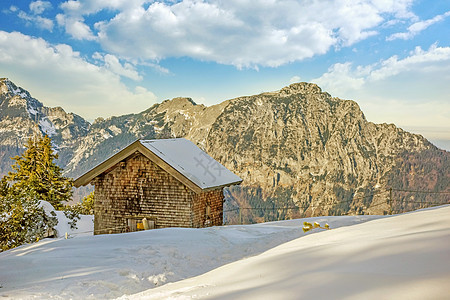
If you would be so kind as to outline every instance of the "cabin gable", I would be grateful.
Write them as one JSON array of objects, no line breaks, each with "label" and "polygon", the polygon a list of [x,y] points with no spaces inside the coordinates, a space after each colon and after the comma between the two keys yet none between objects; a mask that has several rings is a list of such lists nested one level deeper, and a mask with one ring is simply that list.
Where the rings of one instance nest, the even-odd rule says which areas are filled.
[{"label": "cabin gable", "polygon": [[75,180],[73,185],[77,187],[91,184],[95,185],[94,208],[94,234],[119,233],[146,229],[172,227],[186,227],[195,228],[211,226],[218,226],[223,224],[223,188],[235,184],[240,184],[243,180],[237,176],[191,142],[182,138],[176,139],[148,140],[138,140],[107,159]]},{"label": "cabin gable", "polygon": [[[222,189],[197,194],[167,172],[139,152],[136,152],[130,156],[94,179],[95,191],[95,198],[94,211],[95,215],[94,228],[94,234],[127,232],[135,229],[130,227],[130,220],[145,218],[154,223],[155,228],[174,227],[203,227],[206,220],[203,212],[208,205],[218,207],[218,201],[222,205],[223,198]],[[216,215],[211,225],[222,225],[222,206],[220,206],[220,213],[216,212]],[[209,200],[208,195],[213,195],[215,200]]]}]

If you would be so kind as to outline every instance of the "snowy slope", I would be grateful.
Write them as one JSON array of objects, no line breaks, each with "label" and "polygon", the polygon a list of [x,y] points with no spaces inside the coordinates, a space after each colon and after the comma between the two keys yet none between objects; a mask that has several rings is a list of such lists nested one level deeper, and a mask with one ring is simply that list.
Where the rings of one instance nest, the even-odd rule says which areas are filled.
[{"label": "snowy slope", "polygon": [[318,230],[304,234],[301,229],[303,220],[283,221],[263,224],[192,229],[173,228],[123,234],[95,236],[76,236],[70,239],[49,239],[0,253],[0,297],[47,299],[94,299],[123,297],[127,299],[152,299],[204,297],[232,299],[265,298],[294,299],[316,296],[316,298],[373,298],[381,295],[408,296],[410,292],[419,297],[426,291],[436,298],[443,297],[448,290],[441,282],[450,282],[450,254],[449,227],[450,206],[442,208],[386,218],[374,216],[330,217],[304,219],[310,221],[328,222],[333,230],[322,232]]},{"label": "snowy slope", "polygon": [[[303,220],[291,220],[264,224],[215,227],[200,229],[173,228],[123,234],[94,236],[76,236],[71,239],[47,239],[35,244],[20,247],[0,254],[0,296],[49,298],[54,297],[82,299],[112,298],[135,293],[167,283],[199,275],[231,262],[260,253],[283,243],[305,235],[301,229]],[[316,220],[322,223],[328,222],[332,228],[359,223],[378,217],[375,216],[359,216],[357,217],[338,217],[312,218],[306,220]]]},{"label": "snowy slope", "polygon": [[130,296],[125,296],[120,299],[312,299],[450,299],[450,206],[442,208],[412,213],[319,233],[297,239],[279,246],[260,255],[227,265],[200,276]]}]

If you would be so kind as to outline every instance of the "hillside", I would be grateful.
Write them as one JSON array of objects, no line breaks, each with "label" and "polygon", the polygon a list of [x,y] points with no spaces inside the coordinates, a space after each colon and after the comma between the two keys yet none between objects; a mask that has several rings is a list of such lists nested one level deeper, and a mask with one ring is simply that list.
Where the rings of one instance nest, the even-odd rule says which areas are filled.
[{"label": "hillside", "polygon": [[448,224],[450,212],[449,206],[439,209],[418,212],[378,220],[310,235],[296,239],[269,250],[257,256],[244,259],[224,266],[202,275],[133,295],[120,297],[120,299],[275,299],[408,299],[447,299],[449,290],[448,283],[450,279],[450,263],[448,256],[450,249],[450,228]]},{"label": "hillside", "polygon": [[[227,167],[244,179],[242,186],[227,190],[225,210],[235,210],[228,213],[228,222],[237,222],[237,207],[260,208],[244,211],[241,216],[245,222],[256,222],[304,216],[350,214],[382,214],[389,211],[387,189],[441,192],[450,192],[450,153],[437,148],[420,135],[408,133],[392,124],[376,124],[368,122],[356,102],[333,97],[314,84],[296,83],[278,91],[228,100],[213,106],[196,105],[190,98],[177,98],[159,103],[140,113],[95,120],[92,124],[74,114],[67,113],[61,108],[47,108],[23,89],[6,79],[0,79],[0,173],[7,173],[10,162],[9,157],[20,153],[24,142],[36,130],[50,134],[60,155],[59,163],[65,170],[67,175],[77,177],[138,138],[155,138],[184,137],[194,142]],[[429,194],[394,191],[392,197],[395,202],[393,208],[396,212],[406,211],[436,203],[450,203],[450,194]]]},{"label": "hillside", "polygon": [[[285,299],[314,298],[378,299],[387,297],[398,299],[444,299],[448,294],[448,282],[450,278],[450,262],[448,255],[450,248],[450,207],[447,206],[395,216],[364,216],[322,217],[249,225],[224,226],[199,229],[171,228],[121,234],[92,236],[76,233],[68,239],[47,239],[0,253],[0,297],[30,299],[113,299],[121,296],[125,299],[176,299],[180,298],[237,299]],[[303,221],[328,223],[332,230],[326,231],[319,229],[304,233],[301,229]]]}]

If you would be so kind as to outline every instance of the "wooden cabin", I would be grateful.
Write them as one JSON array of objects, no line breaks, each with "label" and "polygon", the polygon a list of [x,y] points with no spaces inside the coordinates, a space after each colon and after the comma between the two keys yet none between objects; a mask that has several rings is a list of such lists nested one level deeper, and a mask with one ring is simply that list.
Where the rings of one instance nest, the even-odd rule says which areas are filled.
[{"label": "wooden cabin", "polygon": [[75,180],[74,187],[84,186],[90,183],[95,186],[94,214],[94,234],[119,233],[153,228],[176,227],[187,227],[196,228],[219,225],[223,225],[223,187],[239,184],[243,181],[237,176],[191,142],[183,138],[174,139],[146,140],[138,140],[106,160]]}]

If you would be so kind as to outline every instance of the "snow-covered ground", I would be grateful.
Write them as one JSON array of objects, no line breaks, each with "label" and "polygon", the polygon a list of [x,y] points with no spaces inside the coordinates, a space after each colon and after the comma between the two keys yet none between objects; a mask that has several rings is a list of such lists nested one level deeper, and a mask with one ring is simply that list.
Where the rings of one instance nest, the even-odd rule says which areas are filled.
[{"label": "snow-covered ground", "polygon": [[74,237],[75,236],[92,236],[93,232],[93,215],[79,215],[79,219],[76,222],[76,228],[72,228],[69,222],[72,222],[72,220],[66,217],[63,211],[58,211],[54,209],[52,205],[48,202],[40,200],[40,207],[41,205],[49,216],[53,211],[56,215],[57,220],[58,218],[58,223],[56,227],[54,227],[57,233],[57,237],[65,237],[66,232],[70,236]]},{"label": "snow-covered ground", "polygon": [[[214,227],[202,229],[187,229],[175,228],[123,234],[94,236],[76,236],[70,239],[47,239],[31,245],[26,245],[0,254],[0,297],[53,299],[63,298],[86,299],[92,298],[161,299],[219,298],[224,299],[305,299],[309,298],[388,299],[449,299],[450,289],[450,206],[446,206],[392,217],[360,216],[314,218],[252,225]],[[305,234],[301,228],[304,220],[330,224],[332,230],[326,231],[316,229]]]}]

